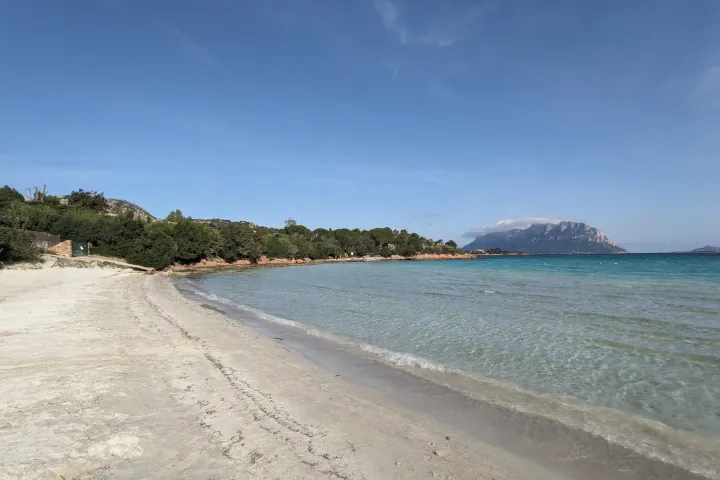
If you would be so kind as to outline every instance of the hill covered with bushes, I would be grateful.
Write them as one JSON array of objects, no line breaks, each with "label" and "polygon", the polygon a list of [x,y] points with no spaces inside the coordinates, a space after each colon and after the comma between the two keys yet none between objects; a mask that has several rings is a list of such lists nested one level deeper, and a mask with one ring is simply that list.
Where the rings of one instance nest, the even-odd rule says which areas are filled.
[{"label": "hill covered with bushes", "polygon": [[265,227],[242,221],[212,220],[197,220],[186,217],[178,210],[173,211],[163,220],[155,220],[149,215],[139,215],[136,209],[129,208],[117,214],[102,193],[80,189],[64,197],[56,197],[42,192],[27,200],[19,192],[5,185],[0,191],[0,254],[0,260],[23,260],[37,253],[26,245],[30,238],[23,231],[40,231],[60,235],[62,240],[89,241],[95,254],[124,258],[129,262],[162,270],[174,263],[190,264],[206,259],[220,258],[228,262],[244,259],[255,262],[262,257],[295,259],[308,258],[315,260],[331,258],[398,255],[410,257],[420,254],[437,253],[459,253],[455,242],[434,241],[403,230],[399,231],[384,227],[369,230],[351,229],[311,229],[287,219],[283,228]]}]

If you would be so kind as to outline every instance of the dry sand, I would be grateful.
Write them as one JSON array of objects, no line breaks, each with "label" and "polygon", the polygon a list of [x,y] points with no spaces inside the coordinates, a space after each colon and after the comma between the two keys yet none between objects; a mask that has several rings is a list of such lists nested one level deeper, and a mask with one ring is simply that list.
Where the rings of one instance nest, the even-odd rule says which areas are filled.
[{"label": "dry sand", "polygon": [[93,479],[97,478],[308,479],[533,479],[563,478],[526,460],[479,441],[412,410],[400,406],[377,391],[357,386],[323,369],[286,347],[181,296],[165,278],[105,269],[46,268],[26,271],[0,271],[0,478]]}]

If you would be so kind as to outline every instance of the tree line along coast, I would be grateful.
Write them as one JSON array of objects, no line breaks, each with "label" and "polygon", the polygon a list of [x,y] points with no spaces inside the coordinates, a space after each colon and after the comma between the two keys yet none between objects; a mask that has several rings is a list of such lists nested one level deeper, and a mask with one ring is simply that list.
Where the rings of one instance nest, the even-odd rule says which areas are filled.
[{"label": "tree line along coast", "polygon": [[173,264],[192,264],[207,259],[220,259],[229,263],[244,260],[254,263],[264,257],[271,259],[305,259],[318,260],[373,256],[389,258],[394,256],[411,257],[422,254],[440,254],[453,255],[461,253],[454,241],[431,240],[415,233],[383,227],[369,230],[351,229],[310,229],[292,220],[287,220],[283,228],[266,227],[243,221],[214,220],[199,220],[185,217],[180,210],[173,211],[164,220],[154,219],[138,207],[112,211],[110,207],[120,201],[108,199],[101,193],[79,189],[66,196],[54,196],[41,189],[28,190],[25,195],[7,185],[0,189],[0,262],[33,261],[42,253],[36,246],[32,232],[44,232],[60,236],[62,240],[90,242],[93,254],[122,258],[131,263],[161,270]]}]

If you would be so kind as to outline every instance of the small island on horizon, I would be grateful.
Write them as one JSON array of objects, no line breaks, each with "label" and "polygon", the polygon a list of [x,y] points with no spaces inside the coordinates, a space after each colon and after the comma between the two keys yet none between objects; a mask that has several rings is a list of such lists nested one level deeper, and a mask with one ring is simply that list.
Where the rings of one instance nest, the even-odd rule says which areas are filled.
[{"label": "small island on horizon", "polygon": [[694,249],[689,253],[720,253],[720,247],[712,246],[707,245],[707,246],[702,247]]}]

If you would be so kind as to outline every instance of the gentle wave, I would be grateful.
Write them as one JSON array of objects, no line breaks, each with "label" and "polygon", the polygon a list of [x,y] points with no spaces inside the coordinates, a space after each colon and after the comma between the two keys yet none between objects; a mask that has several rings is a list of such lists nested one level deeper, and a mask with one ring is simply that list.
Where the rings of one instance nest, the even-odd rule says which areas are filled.
[{"label": "gentle wave", "polygon": [[195,288],[190,287],[189,289],[192,293],[207,299],[213,301],[253,314],[255,317],[268,322],[291,327],[299,330],[309,335],[316,337],[323,338],[341,343],[346,343],[355,344],[340,337],[324,331],[309,327],[305,324],[274,315],[268,313],[262,310],[234,302],[228,299],[211,294]]},{"label": "gentle wave", "polygon": [[451,371],[450,367],[432,362],[430,360],[407,353],[396,352],[368,344],[359,344],[358,346],[364,351],[372,354],[396,366],[404,366],[415,367],[432,371],[443,372],[447,372]]}]

